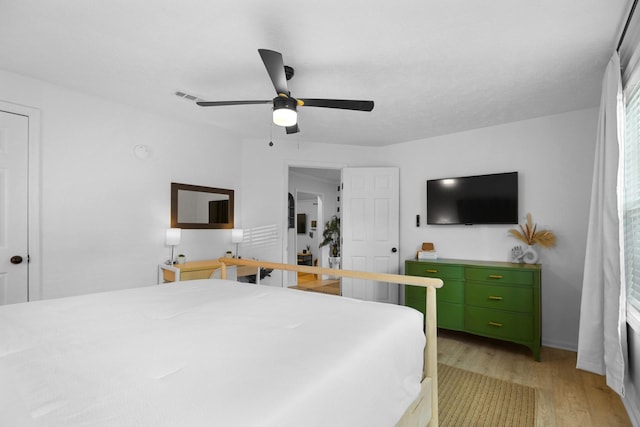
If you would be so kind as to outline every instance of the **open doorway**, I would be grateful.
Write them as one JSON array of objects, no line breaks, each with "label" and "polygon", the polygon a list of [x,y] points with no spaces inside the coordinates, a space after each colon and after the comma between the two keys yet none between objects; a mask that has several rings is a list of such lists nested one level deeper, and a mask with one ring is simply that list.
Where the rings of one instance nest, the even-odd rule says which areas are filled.
[{"label": "open doorway", "polygon": [[[320,247],[325,222],[334,215],[339,215],[340,206],[339,191],[341,173],[340,169],[289,166],[288,173],[288,187],[293,203],[289,208],[289,227],[287,235],[287,262],[293,264],[316,265],[322,267],[329,267],[329,250],[328,246]],[[300,277],[292,271],[286,279],[288,284],[296,286],[302,282],[317,281],[324,279],[315,277]]]}]

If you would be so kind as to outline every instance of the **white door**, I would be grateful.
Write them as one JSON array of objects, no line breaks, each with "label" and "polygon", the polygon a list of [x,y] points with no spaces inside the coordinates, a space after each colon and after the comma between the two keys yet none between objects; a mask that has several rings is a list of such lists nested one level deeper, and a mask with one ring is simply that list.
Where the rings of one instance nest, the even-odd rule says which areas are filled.
[{"label": "white door", "polygon": [[[342,172],[342,213],[341,217],[342,239],[342,269],[399,274],[399,168],[344,168]],[[350,297],[379,302],[398,303],[398,285],[364,280],[342,278],[342,295]]]},{"label": "white door", "polygon": [[28,180],[29,118],[23,115],[0,111],[0,305],[28,301]]}]

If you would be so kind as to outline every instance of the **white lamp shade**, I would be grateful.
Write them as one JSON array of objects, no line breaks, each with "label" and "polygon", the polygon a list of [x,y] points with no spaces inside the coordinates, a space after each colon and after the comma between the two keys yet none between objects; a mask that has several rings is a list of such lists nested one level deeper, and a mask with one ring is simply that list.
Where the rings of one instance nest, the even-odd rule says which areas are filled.
[{"label": "white lamp shade", "polygon": [[273,122],[277,125],[285,127],[294,126],[297,122],[297,113],[295,110],[287,108],[279,108],[273,110]]},{"label": "white lamp shade", "polygon": [[241,243],[243,240],[243,229],[232,229],[231,235],[231,239],[232,243]]},{"label": "white lamp shade", "polygon": [[174,246],[180,244],[181,238],[181,229],[179,228],[170,228],[166,230],[165,240],[165,244],[169,246]]}]

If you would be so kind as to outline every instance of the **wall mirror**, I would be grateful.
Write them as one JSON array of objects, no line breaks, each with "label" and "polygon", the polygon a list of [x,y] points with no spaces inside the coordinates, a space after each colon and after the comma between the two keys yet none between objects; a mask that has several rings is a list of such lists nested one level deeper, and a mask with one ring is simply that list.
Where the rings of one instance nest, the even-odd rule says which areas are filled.
[{"label": "wall mirror", "polygon": [[232,229],[234,225],[234,190],[175,183],[171,183],[171,227],[175,228],[196,229]]}]

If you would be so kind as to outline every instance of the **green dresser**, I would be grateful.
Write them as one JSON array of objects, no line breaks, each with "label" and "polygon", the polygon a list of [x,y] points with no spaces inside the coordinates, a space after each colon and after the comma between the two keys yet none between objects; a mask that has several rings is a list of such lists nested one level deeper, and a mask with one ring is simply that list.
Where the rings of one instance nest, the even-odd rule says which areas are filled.
[{"label": "green dresser", "polygon": [[[406,260],[405,265],[405,274],[419,276],[441,278],[444,283],[443,287],[437,290],[437,320],[439,328],[463,331],[484,336],[524,344],[532,350],[535,360],[540,361],[541,328],[540,323],[540,281],[541,269],[540,265],[517,264],[502,262],[438,259],[440,260]],[[405,290],[405,305],[415,308],[425,314],[425,288],[406,285]]]}]

